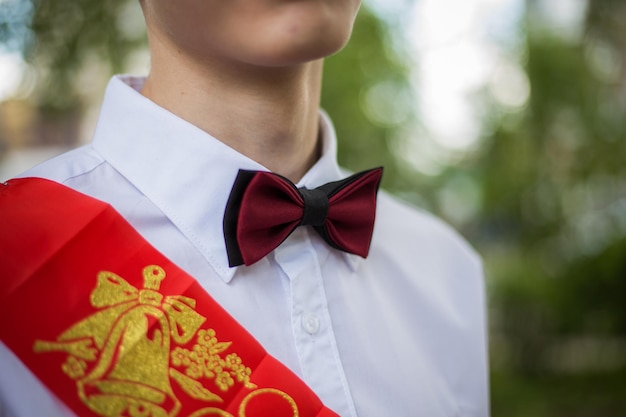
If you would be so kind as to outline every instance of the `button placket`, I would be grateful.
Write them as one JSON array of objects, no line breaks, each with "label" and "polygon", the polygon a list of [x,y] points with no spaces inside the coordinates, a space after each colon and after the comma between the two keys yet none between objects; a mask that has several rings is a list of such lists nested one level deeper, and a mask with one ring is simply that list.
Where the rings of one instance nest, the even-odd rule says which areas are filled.
[{"label": "button placket", "polygon": [[356,414],[339,356],[327,306],[327,302],[318,257],[306,229],[300,228],[275,251],[275,260],[289,278],[291,287],[291,302],[292,328],[296,347],[304,380],[320,397],[325,404],[343,416],[355,416]]}]

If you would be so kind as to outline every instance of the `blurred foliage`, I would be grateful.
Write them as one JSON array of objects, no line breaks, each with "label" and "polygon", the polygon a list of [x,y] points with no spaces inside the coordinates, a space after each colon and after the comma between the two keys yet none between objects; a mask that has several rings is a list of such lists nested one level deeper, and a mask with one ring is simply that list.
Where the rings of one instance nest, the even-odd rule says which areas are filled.
[{"label": "blurred foliage", "polygon": [[[626,24],[614,16],[626,16],[626,3],[617,1],[589,2],[586,27],[580,39],[573,41],[548,32],[538,19],[527,19],[526,24],[526,70],[532,93],[527,107],[519,114],[503,114],[496,121],[474,168],[479,172],[484,198],[482,214],[473,229],[477,231],[476,241],[488,258],[492,283],[492,308],[499,314],[494,320],[495,330],[504,335],[513,360],[508,362],[517,372],[532,373],[545,371],[555,364],[550,351],[558,348],[558,341],[565,337],[578,337],[626,340],[626,164]],[[615,363],[626,367],[626,350]],[[527,14],[534,17],[533,2],[529,2]],[[580,367],[584,369],[585,353],[581,352]]]},{"label": "blurred foliage", "polygon": [[[0,43],[10,48],[20,48],[24,55],[40,72],[36,94],[39,105],[48,111],[65,112],[80,105],[76,79],[89,60],[97,60],[100,66],[108,67],[110,73],[119,72],[123,67],[130,53],[137,48],[145,45],[146,39],[144,32],[137,32],[130,29],[126,18],[133,4],[127,0],[92,1],[86,0],[61,1],[57,0],[6,0],[0,3]],[[27,26],[29,31],[22,30]]]},{"label": "blurred foliage", "polygon": [[[626,186],[626,3],[622,0],[589,1],[580,37],[565,36],[542,19],[537,0],[527,0],[521,63],[531,88],[530,99],[523,108],[507,109],[485,91],[479,104],[486,108],[481,145],[435,177],[426,177],[406,168],[393,151],[417,125],[415,101],[408,79],[410,64],[400,42],[389,42],[389,23],[365,9],[359,15],[351,42],[342,52],[326,60],[322,103],[336,123],[341,163],[352,171],[380,164],[385,166],[384,186],[413,200],[419,200],[460,229],[483,255],[488,279],[491,337],[493,414],[503,416],[626,416]],[[131,0],[109,0],[105,2],[46,0],[0,0],[0,40],[5,49],[21,49],[40,71],[36,95],[42,106],[61,112],[80,106],[80,88],[74,80],[90,61],[107,67],[109,73],[123,70],[130,53],[145,45],[145,35],[128,23]],[[478,212],[460,219],[444,210],[444,195],[456,194],[455,207],[462,210],[469,192],[476,200]],[[32,17],[31,32],[24,31],[24,22]]]},{"label": "blurred foliage", "polygon": [[492,416],[519,417],[595,417],[610,416],[614,417],[626,415],[626,402],[623,397],[626,390],[626,373],[613,372],[609,373],[553,375],[545,375],[533,378],[512,377],[511,375],[493,374],[491,379],[492,389]]},{"label": "blurred foliage", "polygon": [[127,0],[92,1],[86,0],[59,1],[41,0],[33,0],[34,11],[31,28],[33,33],[32,41],[28,45],[27,56],[33,59],[39,68],[46,68],[50,73],[47,78],[48,82],[39,99],[40,103],[53,108],[62,109],[72,106],[76,102],[74,98],[75,79],[87,58],[97,58],[103,65],[108,65],[111,72],[117,72],[122,68],[130,50],[144,44],[145,40],[144,36],[136,37],[130,36],[123,26],[123,18]]},{"label": "blurred foliage", "polygon": [[481,183],[483,199],[481,215],[465,228],[485,258],[489,277],[492,344],[492,399],[494,416],[603,416],[626,415],[626,166],[626,5],[622,0],[589,1],[580,37],[567,37],[545,25],[534,0],[526,4],[524,67],[531,87],[531,97],[525,108],[517,112],[508,112],[494,103],[489,113],[488,132],[469,172]]},{"label": "blurred foliage", "polygon": [[338,136],[339,158],[341,165],[355,171],[382,165],[386,168],[382,185],[389,189],[397,189],[406,184],[408,179],[403,178],[400,166],[392,151],[394,141],[400,140],[400,131],[414,120],[415,107],[409,82],[409,69],[405,60],[391,46],[386,38],[387,32],[386,24],[364,7],[357,18],[351,40],[342,51],[326,60],[322,98],[322,107],[332,116]]}]

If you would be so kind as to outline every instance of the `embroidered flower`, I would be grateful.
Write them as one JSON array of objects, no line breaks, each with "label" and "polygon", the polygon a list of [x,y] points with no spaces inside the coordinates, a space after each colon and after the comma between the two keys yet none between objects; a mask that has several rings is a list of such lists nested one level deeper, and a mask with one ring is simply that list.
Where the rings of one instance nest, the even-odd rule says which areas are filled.
[{"label": "embroidered flower", "polygon": [[171,361],[174,366],[188,366],[190,363],[190,352],[186,349],[181,348],[177,346],[171,353]]},{"label": "embroidered flower", "polygon": [[243,366],[239,369],[238,369],[235,376],[237,377],[237,381],[244,384],[248,388],[257,386],[254,384],[250,383],[250,377],[252,372],[250,368],[248,367],[243,367]]},{"label": "embroidered flower", "polygon": [[219,354],[226,351],[231,346],[233,342],[219,342],[213,329],[200,329],[197,334],[197,343],[189,350],[177,346],[171,353],[171,362],[173,366],[184,367],[185,375],[196,380],[203,378],[212,379],[216,386],[222,391],[227,391],[236,381],[243,384],[246,388],[253,389],[257,385],[250,383],[251,370],[242,363],[242,359],[235,353],[231,353],[223,357]]},{"label": "embroidered flower", "polygon": [[62,369],[66,375],[73,379],[77,379],[84,376],[87,366],[86,362],[73,356],[68,356],[66,362],[62,365]]},{"label": "embroidered flower", "polygon": [[217,343],[218,342],[217,340],[215,331],[212,329],[204,330],[206,329],[202,329],[198,331],[198,339],[197,337],[198,342],[201,346],[205,346],[209,347]]},{"label": "embroidered flower", "polygon": [[240,368],[242,363],[242,359],[236,354],[234,353],[230,353],[232,354],[227,355],[224,361],[226,367],[230,368],[231,369],[236,370]]},{"label": "embroidered flower", "polygon": [[221,370],[221,367],[219,371],[215,370],[217,374],[215,380],[215,384],[223,391],[227,391],[230,387],[234,385],[234,381],[230,374],[226,371]]},{"label": "embroidered flower", "polygon": [[199,365],[195,363],[191,363],[187,369],[186,368],[186,372],[187,376],[192,377],[190,378],[198,379],[203,376],[203,370]]},{"label": "embroidered flower", "polygon": [[198,344],[197,344],[193,346],[192,351],[190,354],[190,358],[194,361],[200,361],[208,359],[209,357],[208,349],[205,347]]}]

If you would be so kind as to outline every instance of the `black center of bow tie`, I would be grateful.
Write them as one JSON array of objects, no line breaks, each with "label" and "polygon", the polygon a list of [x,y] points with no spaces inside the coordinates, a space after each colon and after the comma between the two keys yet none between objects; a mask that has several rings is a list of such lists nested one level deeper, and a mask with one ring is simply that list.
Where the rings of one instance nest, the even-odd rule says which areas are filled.
[{"label": "black center of bow tie", "polygon": [[298,190],[303,200],[304,207],[300,226],[322,226],[326,220],[329,208],[329,200],[327,195],[323,190],[318,188],[314,189],[299,188]]},{"label": "black center of bow tie", "polygon": [[277,247],[299,226],[312,226],[329,245],[337,249],[367,257],[374,225],[377,193],[382,175],[382,167],[361,172],[342,180],[329,183],[314,189],[298,188],[287,178],[269,172],[240,170],[234,183],[225,211],[223,225],[226,247],[230,266],[250,265],[258,261]]}]

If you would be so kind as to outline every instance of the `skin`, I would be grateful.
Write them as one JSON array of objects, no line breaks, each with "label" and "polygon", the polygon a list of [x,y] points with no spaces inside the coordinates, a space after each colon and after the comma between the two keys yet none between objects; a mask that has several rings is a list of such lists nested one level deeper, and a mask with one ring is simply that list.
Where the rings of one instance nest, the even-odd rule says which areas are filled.
[{"label": "skin", "polygon": [[340,50],[349,38],[361,0],[140,0],[147,24],[152,64],[142,93],[156,103],[207,132],[241,153],[255,160],[271,170],[297,182],[319,157],[318,131],[319,127],[319,106],[323,58]]}]

